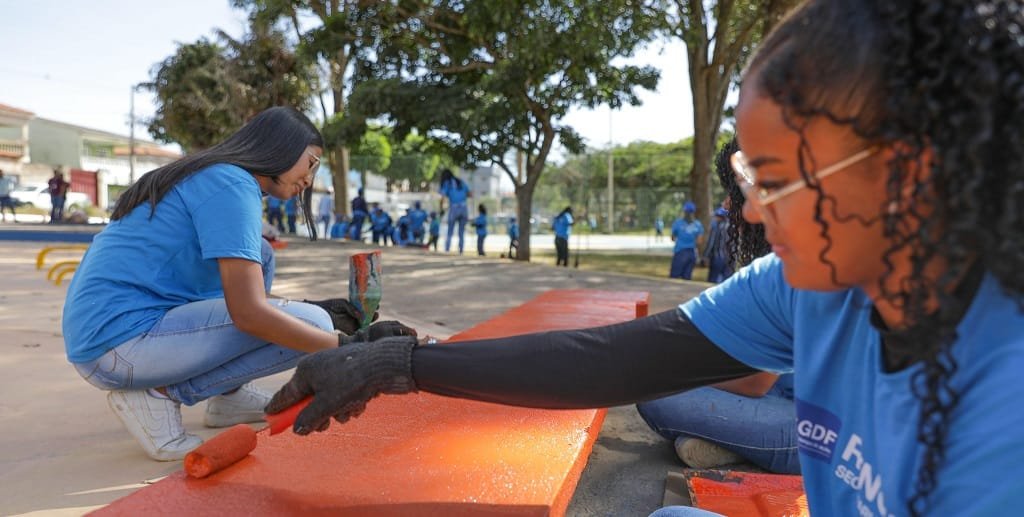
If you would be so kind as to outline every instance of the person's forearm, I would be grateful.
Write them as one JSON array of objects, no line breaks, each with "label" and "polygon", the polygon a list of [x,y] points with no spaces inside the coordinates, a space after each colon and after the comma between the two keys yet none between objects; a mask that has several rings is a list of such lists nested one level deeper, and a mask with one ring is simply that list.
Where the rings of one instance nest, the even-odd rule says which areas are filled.
[{"label": "person's forearm", "polygon": [[746,376],[758,371],[731,357],[708,340],[678,309],[616,325],[578,330],[549,332],[477,341],[467,341],[418,347],[412,354],[413,374],[418,389],[436,394],[520,406],[555,409],[608,407],[658,398],[689,389]]},{"label": "person's forearm", "polygon": [[337,347],[339,342],[337,333],[326,331],[298,319],[268,303],[263,303],[259,305],[253,305],[244,312],[248,313],[237,318],[231,315],[236,325],[243,332],[284,347],[309,353]]}]

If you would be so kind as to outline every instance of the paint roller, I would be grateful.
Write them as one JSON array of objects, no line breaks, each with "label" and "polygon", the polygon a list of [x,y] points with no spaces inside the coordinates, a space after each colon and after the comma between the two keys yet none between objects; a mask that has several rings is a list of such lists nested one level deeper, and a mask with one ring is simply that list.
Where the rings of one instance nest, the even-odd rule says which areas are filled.
[{"label": "paint roller", "polygon": [[[248,455],[257,446],[257,432],[251,427],[245,424],[238,424],[212,438],[185,456],[184,469],[188,476],[196,478],[204,478],[236,463]],[[379,307],[382,293],[382,284],[381,251],[354,254],[350,258],[349,300],[360,312],[360,323],[362,329],[368,327]],[[308,397],[280,413],[265,416],[271,436],[278,434],[291,427],[300,412],[312,402],[312,397]]]}]

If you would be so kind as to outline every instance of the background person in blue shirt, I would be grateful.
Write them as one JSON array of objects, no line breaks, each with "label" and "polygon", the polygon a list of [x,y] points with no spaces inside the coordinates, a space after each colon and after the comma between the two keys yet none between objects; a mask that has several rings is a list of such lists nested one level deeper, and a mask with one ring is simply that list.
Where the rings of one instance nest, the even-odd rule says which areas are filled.
[{"label": "background person in blue shirt", "polygon": [[731,223],[728,210],[720,206],[715,210],[708,241],[702,256],[708,267],[708,282],[717,283],[723,281],[733,273],[733,268],[731,260],[731,254],[728,248],[728,233]]},{"label": "background person in blue shirt", "polygon": [[182,427],[180,404],[192,405],[208,399],[203,423],[214,428],[262,420],[262,409],[270,398],[249,381],[291,368],[304,353],[336,347],[351,336],[335,334],[336,328],[352,335],[359,327],[353,307],[342,299],[307,303],[268,298],[274,271],[274,253],[262,235],[262,194],[289,199],[310,188],[322,151],[322,136],[304,115],[290,108],[271,108],[261,113],[223,142],[148,173],[122,194],[110,222],[89,247],[69,287],[63,313],[63,331],[68,359],[87,382],[107,392],[109,406],[150,457],[163,461],[178,460],[203,441]]},{"label": "background person in blue shirt", "polygon": [[441,205],[441,213],[445,213],[445,205],[444,200],[448,199],[448,217],[447,222],[448,226],[445,247],[446,252],[450,252],[452,236],[457,225],[458,228],[458,243],[459,255],[464,252],[464,232],[468,217],[467,200],[471,195],[469,188],[461,179],[455,176],[451,170],[446,168],[442,170],[439,192],[442,196]]},{"label": "background person in blue shirt", "polygon": [[556,266],[560,265],[564,267],[568,267],[569,257],[569,238],[571,234],[571,228],[575,222],[573,218],[572,209],[570,205],[557,215],[553,221],[552,226],[555,236],[556,258]]},{"label": "background person in blue shirt", "polygon": [[515,259],[518,253],[519,239],[519,226],[515,216],[509,218],[508,225],[508,234],[510,242],[509,245],[508,257],[511,259]]},{"label": "background person in blue shirt", "polygon": [[293,196],[284,203],[284,209],[287,220],[288,233],[293,234],[297,233],[296,223],[298,206],[298,196]]},{"label": "background person in blue shirt", "polygon": [[429,240],[427,244],[428,248],[432,247],[435,252],[437,251],[440,232],[440,219],[436,211],[430,212],[429,235]]},{"label": "background person in blue shirt", "polygon": [[364,188],[358,188],[357,195],[351,202],[352,218],[350,226],[350,239],[358,241],[362,241],[362,233],[364,224],[371,215],[364,197]]},{"label": "background person in blue shirt", "polygon": [[[671,311],[607,327],[420,346],[412,338],[391,338],[307,357],[267,408],[273,413],[313,393],[314,401],[294,423],[300,434],[353,417],[377,394],[420,391],[532,407],[559,408],[603,407],[645,400],[762,371],[793,374],[801,474],[811,515],[1014,515],[1024,488],[1024,413],[1018,409],[1024,396],[1024,231],[1024,87],[1023,12],[1019,2],[972,0],[956,2],[894,2],[886,0],[808,0],[780,22],[761,43],[744,71],[734,118],[741,151],[730,159],[747,199],[742,211],[749,222],[763,224],[773,252]],[[655,515],[693,515],[693,509],[670,508]],[[371,364],[376,374],[359,375]]]},{"label": "background person in blue shirt", "polygon": [[283,204],[281,199],[269,194],[266,198],[266,206],[267,222],[276,228],[280,233],[284,233],[285,229],[283,217]]},{"label": "background person in blue shirt", "polygon": [[699,244],[704,231],[702,224],[695,216],[696,206],[693,202],[687,201],[683,206],[683,214],[673,222],[671,230],[671,238],[675,242],[674,251],[669,277],[690,280],[692,276],[693,269],[696,264],[697,256],[696,248]]},{"label": "background person in blue shirt", "polygon": [[423,210],[420,201],[415,201],[413,207],[409,212],[409,223],[412,233],[412,239],[417,243],[423,243],[425,235],[425,230],[424,226],[427,220],[428,216],[427,212]]},{"label": "background person in blue shirt", "polygon": [[473,220],[472,224],[475,228],[477,236],[477,246],[478,256],[485,256],[484,247],[484,242],[488,233],[487,224],[488,226],[486,206],[481,203],[478,207],[478,216]]}]

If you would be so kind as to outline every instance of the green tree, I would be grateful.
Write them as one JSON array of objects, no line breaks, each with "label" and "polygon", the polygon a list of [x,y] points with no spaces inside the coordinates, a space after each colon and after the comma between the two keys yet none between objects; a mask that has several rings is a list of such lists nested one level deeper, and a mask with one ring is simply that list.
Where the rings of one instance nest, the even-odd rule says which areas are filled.
[{"label": "green tree", "polygon": [[208,147],[224,139],[238,126],[239,116],[235,113],[231,95],[230,81],[226,76],[226,59],[220,46],[204,38],[192,44],[179,44],[177,51],[153,69],[151,82],[146,86],[156,94],[156,111],[148,126],[149,133],[158,141],[178,143],[187,153]]},{"label": "green tree", "polygon": [[[386,2],[363,0],[232,0],[232,5],[248,10],[251,19],[271,24],[283,21],[293,30],[297,39],[299,53],[315,60],[324,68],[317,76],[317,84],[325,84],[323,91],[330,94],[330,106],[320,97],[321,108],[325,122],[336,118],[345,112],[351,87],[356,76],[354,72],[361,63],[375,58],[375,47],[371,44],[375,36],[372,32],[379,9],[388,7]],[[349,214],[348,197],[349,145],[356,145],[360,136],[346,141],[326,139],[325,153],[329,167],[333,174],[335,212]]]},{"label": "green tree", "polygon": [[[491,163],[505,171],[515,185],[519,220],[530,220],[533,195],[553,146],[559,142],[571,152],[582,152],[584,143],[578,133],[560,121],[571,108],[640,103],[634,88],[654,89],[659,73],[648,67],[612,64],[617,58],[629,56],[652,35],[660,15],[629,0],[574,2],[551,0],[500,2],[482,0],[402,0],[387,3],[393,10],[379,10],[377,59],[358,72],[366,77],[353,92],[347,119],[350,141],[359,137],[368,118],[388,116],[399,138],[414,129],[443,143],[459,163]],[[530,228],[525,223],[521,231],[519,260],[529,260]],[[516,155],[523,157],[522,174],[515,163]]]},{"label": "green tree", "polygon": [[310,74],[309,63],[289,50],[283,34],[272,27],[254,23],[240,40],[233,39],[222,31],[218,32],[219,44],[204,38],[195,43],[180,45],[175,53],[153,68],[151,82],[146,85],[157,96],[157,111],[149,126],[149,131],[157,140],[179,143],[187,153],[206,148],[223,140],[256,114],[268,107],[286,105],[304,111],[309,108],[311,91],[307,78]]},{"label": "green tree", "polygon": [[665,0],[666,24],[668,34],[686,43],[694,119],[693,163],[690,178],[693,198],[700,210],[699,214],[705,225],[709,224],[712,209],[710,175],[717,137],[721,125],[725,101],[730,86],[737,78],[741,68],[757,43],[786,12],[797,4],[797,0]]}]

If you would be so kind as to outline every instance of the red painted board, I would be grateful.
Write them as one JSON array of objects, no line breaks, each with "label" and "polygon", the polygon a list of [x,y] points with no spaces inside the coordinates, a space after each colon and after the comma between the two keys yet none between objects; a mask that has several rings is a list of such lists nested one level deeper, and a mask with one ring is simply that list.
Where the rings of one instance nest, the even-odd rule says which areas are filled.
[{"label": "red painted board", "polygon": [[[383,396],[373,401],[362,416],[344,425],[334,425],[326,432],[300,438],[289,431],[270,438],[267,430],[259,432],[256,450],[237,464],[205,479],[189,479],[181,471],[98,510],[93,515],[167,515],[212,516],[235,515],[563,515],[603,422],[605,410],[554,411],[519,408],[420,394],[404,396]],[[647,301],[648,293],[581,290],[548,291],[516,308],[454,336],[452,340],[478,338],[615,323],[635,317],[637,301]]]},{"label": "red painted board", "polygon": [[731,517],[808,517],[809,513],[801,476],[714,470],[692,470],[685,472],[693,506]]}]

